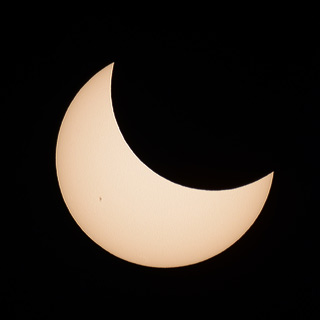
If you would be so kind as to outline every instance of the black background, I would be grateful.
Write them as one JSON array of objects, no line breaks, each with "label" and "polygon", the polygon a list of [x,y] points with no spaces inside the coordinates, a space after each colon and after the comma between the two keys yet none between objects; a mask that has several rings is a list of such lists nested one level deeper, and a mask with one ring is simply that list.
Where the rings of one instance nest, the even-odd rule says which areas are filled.
[{"label": "black background", "polygon": [[[315,317],[319,295],[317,283],[317,239],[316,220],[318,212],[314,205],[319,188],[316,184],[317,165],[319,160],[316,110],[320,101],[319,80],[320,54],[316,26],[292,21],[276,27],[213,22],[209,19],[202,19],[201,23],[191,20],[165,17],[140,20],[104,12],[99,15],[66,16],[46,15],[37,18],[19,17],[2,27],[5,44],[3,66],[5,83],[3,100],[10,115],[3,119],[3,127],[10,131],[4,136],[12,138],[9,151],[14,177],[9,197],[10,204],[3,214],[9,218],[5,246],[9,255],[5,262],[3,301],[12,317],[55,318],[67,310],[73,313],[109,312],[115,304],[141,297],[138,304],[133,302],[135,311],[148,310],[150,301],[156,304],[155,315],[175,304],[181,296],[184,301],[178,312],[187,312],[195,302],[201,300],[201,307],[207,307],[213,316],[218,308],[227,314],[250,310],[256,318],[281,317],[292,313],[299,318]],[[55,171],[55,146],[60,124],[68,106],[79,89],[97,72],[115,61],[112,85],[113,104],[119,126],[128,144],[142,161],[161,175],[180,184],[201,189],[225,189],[241,186],[274,171],[274,181],[266,205],[252,228],[233,246],[219,255],[196,265],[173,269],[146,268],[123,261],[106,252],[90,240],[74,222],[61,197]]]}]

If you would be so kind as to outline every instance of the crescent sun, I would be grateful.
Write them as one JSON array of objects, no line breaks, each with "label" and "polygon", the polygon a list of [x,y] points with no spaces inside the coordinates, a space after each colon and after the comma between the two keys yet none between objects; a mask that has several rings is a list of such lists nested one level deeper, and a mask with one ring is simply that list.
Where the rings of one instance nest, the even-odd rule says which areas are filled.
[{"label": "crescent sun", "polygon": [[70,105],[63,119],[58,136],[56,150],[56,167],[58,180],[63,198],[73,218],[84,232],[95,242],[111,254],[133,263],[154,267],[178,267],[198,263],[219,254],[237,241],[252,225],[260,213],[267,199],[273,179],[273,172],[254,182],[238,188],[225,190],[202,190],[186,187],[167,180],[151,170],[131,151],[120,131],[113,110],[111,96],[112,63],[91,78],[78,93]]}]

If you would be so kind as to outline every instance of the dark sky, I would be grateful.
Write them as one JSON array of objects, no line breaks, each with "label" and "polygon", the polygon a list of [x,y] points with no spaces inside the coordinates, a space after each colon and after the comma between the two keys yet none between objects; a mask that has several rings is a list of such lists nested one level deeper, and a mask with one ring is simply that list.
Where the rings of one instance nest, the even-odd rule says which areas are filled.
[{"label": "dark sky", "polygon": [[[235,312],[248,306],[258,319],[291,313],[305,318],[315,315],[319,294],[316,263],[317,241],[315,201],[319,188],[316,184],[318,157],[318,108],[320,100],[319,84],[320,48],[314,45],[316,31],[313,26],[274,28],[242,28],[205,21],[201,23],[170,23],[166,20],[139,21],[111,15],[97,17],[87,15],[73,19],[57,17],[19,20],[18,28],[3,27],[5,46],[3,65],[5,77],[4,100],[13,141],[9,154],[15,182],[10,190],[10,205],[4,210],[9,218],[8,237],[5,246],[8,253],[3,299],[11,316],[38,315],[52,319],[66,306],[73,312],[77,309],[85,312],[101,307],[107,311],[119,299],[141,297],[141,304],[151,301],[164,307],[171,297],[194,301],[203,296],[210,297],[207,307],[213,310],[216,306],[228,312]],[[174,269],[156,269],[133,265],[110,255],[90,240],[74,222],[61,197],[55,173],[55,146],[60,123],[71,100],[88,79],[111,62],[115,62],[112,89],[113,104],[119,126],[127,142],[139,158],[151,168],[168,179],[190,187],[205,189],[225,189],[240,186],[258,179],[271,171],[275,172],[274,182],[267,203],[257,221],[241,240],[220,255],[196,265]]]}]

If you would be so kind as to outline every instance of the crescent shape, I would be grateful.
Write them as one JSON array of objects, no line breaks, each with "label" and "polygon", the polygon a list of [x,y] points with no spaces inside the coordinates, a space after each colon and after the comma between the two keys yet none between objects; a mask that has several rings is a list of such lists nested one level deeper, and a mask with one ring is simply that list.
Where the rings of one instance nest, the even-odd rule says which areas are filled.
[{"label": "crescent shape", "polygon": [[79,92],[70,105],[61,124],[56,147],[56,166],[59,185],[65,202],[71,214],[80,227],[90,238],[107,251],[118,257],[137,264],[154,267],[179,267],[197,263],[215,256],[235,243],[253,224],[263,207],[271,187],[273,176],[273,172],[257,181],[238,188],[218,191],[193,189],[169,181],[155,173],[139,160],[126,143],[118,127],[113,110],[111,98],[111,83],[113,64],[110,64],[90,79]]}]

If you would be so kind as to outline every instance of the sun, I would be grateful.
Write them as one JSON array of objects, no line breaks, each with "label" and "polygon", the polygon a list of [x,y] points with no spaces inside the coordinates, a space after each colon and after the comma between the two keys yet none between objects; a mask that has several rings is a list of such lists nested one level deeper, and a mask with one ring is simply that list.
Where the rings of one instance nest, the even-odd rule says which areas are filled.
[{"label": "sun", "polygon": [[210,258],[225,250],[238,240],[252,225],[261,211],[268,196],[273,178],[273,173],[245,186],[233,189],[215,191],[189,188],[170,181],[157,174],[140,161],[127,144],[122,135],[116,121],[111,100],[111,84],[113,63],[99,72],[88,81],[76,96],[69,107],[61,124],[56,147],[56,166],[59,185],[65,202],[71,214],[80,227],[90,238],[107,251],[125,260],[138,264],[154,267],[178,267],[197,263]]}]

